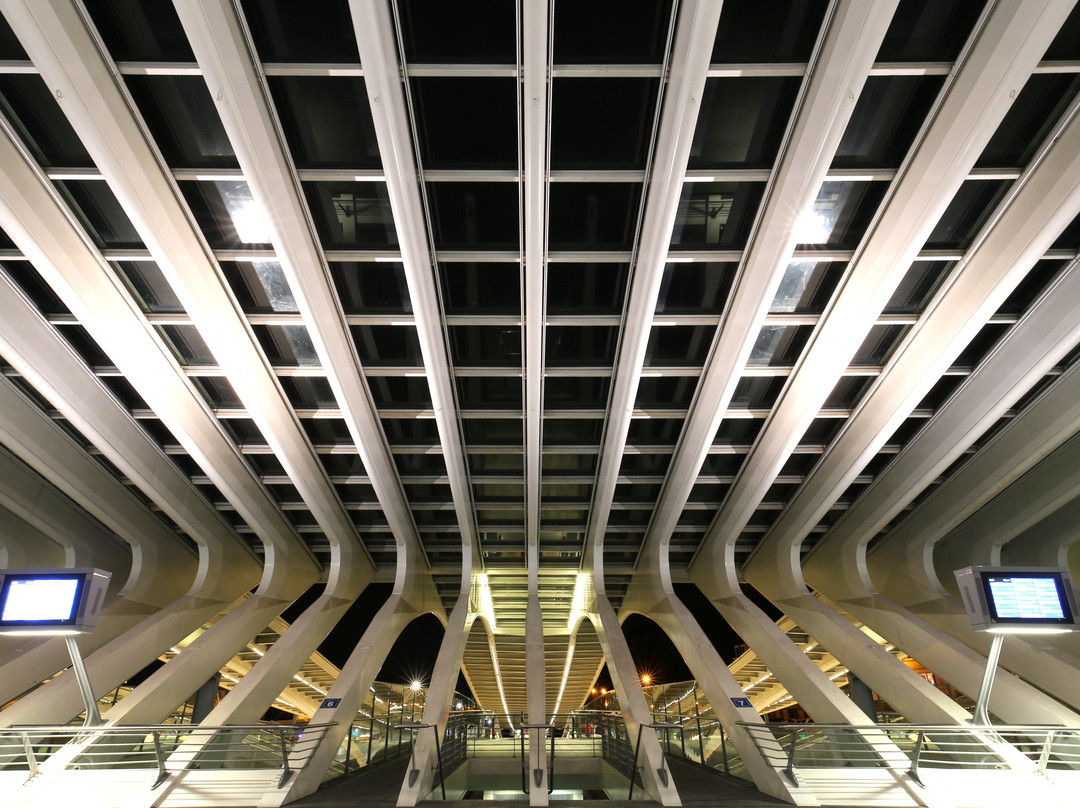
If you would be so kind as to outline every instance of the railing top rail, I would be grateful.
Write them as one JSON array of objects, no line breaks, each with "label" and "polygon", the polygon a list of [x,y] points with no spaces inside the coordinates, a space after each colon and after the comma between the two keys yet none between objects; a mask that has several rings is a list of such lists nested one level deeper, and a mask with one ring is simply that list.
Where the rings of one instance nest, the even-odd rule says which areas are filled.
[{"label": "railing top rail", "polygon": [[335,726],[335,722],[316,724],[307,723],[293,724],[258,724],[228,725],[176,724],[105,726],[88,727],[68,725],[27,725],[0,728],[0,734],[63,734],[80,735],[127,734],[138,732],[150,733],[157,731],[181,731],[189,733],[196,733],[244,730],[254,732],[267,732],[273,734],[293,733],[299,731],[307,731]]},{"label": "railing top rail", "polygon": [[837,723],[819,723],[813,722],[801,723],[735,722],[740,726],[757,729],[778,730],[793,730],[834,729],[876,731],[888,730],[917,732],[922,731],[967,733],[1006,732],[1080,732],[1080,727],[1074,727],[1048,724],[1032,725],[996,724],[987,726],[975,725],[926,725],[899,723],[872,724],[860,725]]}]

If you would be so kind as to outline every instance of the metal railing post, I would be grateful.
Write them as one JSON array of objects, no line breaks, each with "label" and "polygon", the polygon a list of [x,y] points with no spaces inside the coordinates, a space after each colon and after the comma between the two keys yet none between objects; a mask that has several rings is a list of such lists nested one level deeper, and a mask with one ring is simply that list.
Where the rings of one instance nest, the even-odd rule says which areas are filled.
[{"label": "metal railing post", "polygon": [[160,733],[156,730],[152,732],[152,737],[158,769],[158,775],[152,787],[152,790],[160,786],[168,776],[168,772],[166,768],[166,763],[160,739]]},{"label": "metal railing post", "polygon": [[20,732],[19,734],[22,740],[25,755],[27,759],[31,777],[36,776],[39,772],[38,766],[31,741],[27,732]]},{"label": "metal railing post", "polygon": [[284,732],[278,732],[278,738],[282,756],[283,770],[281,777],[278,784],[279,789],[284,786],[291,776],[291,772],[288,759],[288,750]]},{"label": "metal railing post", "polygon": [[796,748],[798,736],[798,730],[792,730],[791,735],[787,763],[784,773],[793,784],[798,788],[798,783],[795,771]]},{"label": "metal railing post", "polygon": [[720,725],[720,742],[725,774],[730,774],[730,763],[726,751],[726,731],[722,725]]},{"label": "metal railing post", "polygon": [[1037,768],[1038,773],[1044,775],[1048,764],[1055,736],[1055,730],[1051,729],[1047,733],[1045,741],[1039,757]]},{"label": "metal railing post", "polygon": [[645,727],[641,725],[635,746],[635,752],[629,775],[630,782],[627,800],[632,799],[635,778],[637,773],[637,763],[642,735]]},{"label": "metal railing post", "polygon": [[343,775],[347,775],[348,773],[351,754],[351,748],[353,729],[352,723],[350,725],[347,733],[346,748],[346,752],[343,770]]},{"label": "metal railing post", "polygon": [[911,765],[908,772],[909,777],[920,786],[925,787],[918,773],[918,767],[925,736],[924,730],[919,730],[917,736],[915,748],[913,750],[911,760]]},{"label": "metal railing post", "polygon": [[554,785],[555,757],[555,731],[553,726],[551,732],[550,755],[550,768],[548,790],[549,794],[553,792]]},{"label": "metal railing post", "polygon": [[701,764],[705,766],[705,760],[703,742],[702,731],[700,719],[700,709],[698,709],[695,717],[698,735],[699,759]]}]

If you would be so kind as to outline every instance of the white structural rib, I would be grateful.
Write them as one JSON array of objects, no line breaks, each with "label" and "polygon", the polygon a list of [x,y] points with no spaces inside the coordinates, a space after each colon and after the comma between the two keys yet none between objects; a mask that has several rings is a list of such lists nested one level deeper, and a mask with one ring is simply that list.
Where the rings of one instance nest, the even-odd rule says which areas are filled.
[{"label": "white structural rib", "polygon": [[[542,459],[543,395],[544,388],[547,230],[547,179],[549,159],[550,61],[550,23],[552,6],[549,0],[523,0],[521,15],[521,52],[520,125],[522,129],[522,177],[524,256],[522,271],[523,347],[525,454],[525,517],[528,590],[525,620],[525,657],[526,697],[530,724],[547,724],[545,644],[543,621],[539,598],[539,537]],[[529,768],[542,774],[542,781],[532,783],[529,805],[546,805],[548,768],[543,733],[530,733]]]},{"label": "white structural rib", "polygon": [[350,8],[391,208],[414,315],[443,454],[461,536],[463,553],[474,553],[476,545],[475,516],[457,414],[454,391],[435,284],[435,270],[426,236],[427,232],[403,84],[394,24],[387,4],[376,0],[350,0]]},{"label": "white structural rib", "polygon": [[731,547],[846,366],[909,267],[1068,14],[1073,3],[1066,0],[1037,2],[1010,1],[993,4],[984,15],[938,100],[927,127],[920,134],[849,267],[844,285],[805,351],[796,374],[792,376],[693,562],[711,565]]},{"label": "white structural rib", "polygon": [[719,3],[695,2],[681,5],[669,63],[669,77],[665,87],[637,253],[613,379],[613,388],[591,507],[583,566],[593,565],[596,576],[602,576],[603,541],[631,421],[680,198],[687,164],[696,129],[720,12]]},{"label": "white structural rib", "polygon": [[[1080,211],[1080,105],[1073,104],[1024,175],[1017,181],[965,256],[891,361],[788,505],[747,567],[769,567],[783,558],[787,567],[801,541],[900,425]],[[873,487],[876,503],[889,491],[888,515],[878,512],[871,528],[883,526],[935,476],[952,462],[1075,344],[1080,325],[1077,315],[1058,300],[1044,295],[1038,308],[1058,309],[1023,318],[957,394],[961,401],[948,403]],[[857,508],[863,515],[875,510],[860,502]],[[1065,279],[1054,286],[1071,288]],[[849,510],[842,523],[854,518]]]},{"label": "white structural rib", "polygon": [[798,98],[787,142],[778,157],[775,172],[763,198],[761,212],[748,244],[725,316],[721,324],[670,467],[659,502],[646,535],[646,542],[664,541],[672,534],[707,454],[758,333],[796,245],[795,224],[800,213],[812,205],[838,146],[896,3],[863,3],[839,2],[828,24],[831,32]]},{"label": "white structural rib", "polygon": [[[223,0],[175,0],[176,8],[254,200],[266,214],[272,243],[317,352],[322,361],[321,371],[331,386],[392,532],[399,542],[420,542],[373,404],[324,255],[310,219],[297,176],[280,131],[267,90],[234,3]],[[331,570],[332,583],[340,572],[336,563]],[[341,564],[347,566],[354,561],[342,557]],[[354,583],[340,593],[354,589]]]},{"label": "white structural rib", "polygon": [[[25,2],[7,0],[0,6],[87,150],[230,381],[330,541],[360,543],[352,523],[255,338],[167,169],[151,142],[111,62],[98,45],[91,25],[78,7],[63,0]],[[140,373],[134,367],[129,378],[138,379]],[[357,554],[357,563],[365,563],[362,551]]]}]

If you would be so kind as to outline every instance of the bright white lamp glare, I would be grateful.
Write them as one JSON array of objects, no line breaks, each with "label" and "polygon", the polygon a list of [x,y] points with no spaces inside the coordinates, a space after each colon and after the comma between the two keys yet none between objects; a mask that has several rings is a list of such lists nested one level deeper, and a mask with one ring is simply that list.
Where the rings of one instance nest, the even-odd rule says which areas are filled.
[{"label": "bright white lamp glare", "polygon": [[30,578],[23,580],[12,580],[0,619],[7,621],[53,621],[70,620],[78,590],[79,580],[75,578],[46,579],[38,578]]}]

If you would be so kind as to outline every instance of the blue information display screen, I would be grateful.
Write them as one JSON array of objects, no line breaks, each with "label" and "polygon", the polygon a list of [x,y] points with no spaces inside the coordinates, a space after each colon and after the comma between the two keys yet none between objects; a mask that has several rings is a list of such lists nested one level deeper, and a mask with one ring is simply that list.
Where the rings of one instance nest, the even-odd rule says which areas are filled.
[{"label": "blue information display screen", "polygon": [[0,591],[0,627],[47,626],[63,627],[75,622],[85,575],[60,574],[32,575],[13,573],[5,576]]},{"label": "blue information display screen", "polygon": [[986,574],[983,581],[992,618],[997,622],[1021,624],[1030,623],[1073,623],[1061,576],[1056,574],[1033,574],[1011,573],[1007,574]]}]

